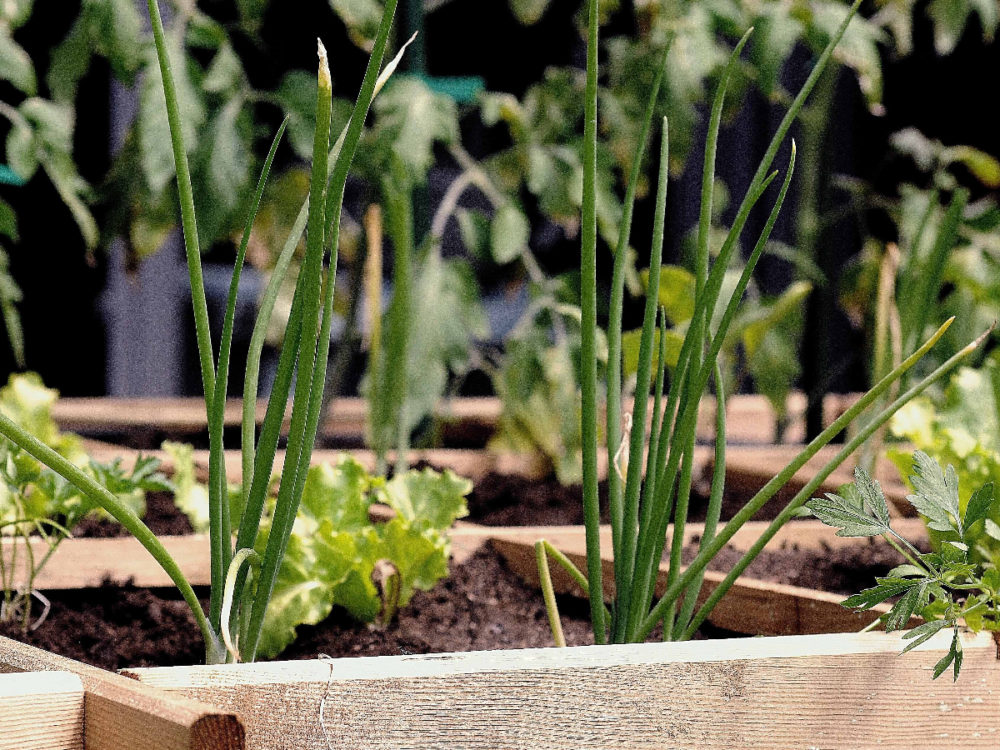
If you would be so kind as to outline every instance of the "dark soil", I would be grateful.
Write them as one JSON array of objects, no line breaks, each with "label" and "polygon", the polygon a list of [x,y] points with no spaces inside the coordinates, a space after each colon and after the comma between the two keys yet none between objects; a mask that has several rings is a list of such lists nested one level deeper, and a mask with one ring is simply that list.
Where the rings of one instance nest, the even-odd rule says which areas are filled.
[{"label": "dark soil", "polygon": [[[584,524],[581,485],[562,486],[552,476],[544,480],[530,479],[519,475],[491,473],[478,480],[468,498],[470,514],[467,520],[487,526],[563,525],[579,525]],[[692,522],[703,522],[706,514],[710,485],[707,478],[700,478],[692,488],[688,520]],[[725,491],[720,518],[725,521],[733,517],[757,488],[738,488]],[[786,492],[773,498],[754,516],[754,520],[773,520],[794,493]],[[602,482],[598,488],[603,522],[608,523],[607,496],[607,482]]]},{"label": "dark soil", "polygon": [[[394,623],[382,631],[357,624],[338,608],[320,625],[300,627],[298,640],[282,655],[283,659],[313,658],[321,654],[333,656],[366,656],[551,646],[551,638],[540,594],[520,580],[494,551],[486,548],[453,569],[451,575],[429,592],[418,592]],[[15,624],[0,624],[0,633],[97,666],[114,669],[132,666],[195,664],[203,660],[201,639],[185,603],[171,590],[152,590],[110,585],[84,592],[47,592],[53,607],[43,625],[23,637]],[[763,553],[747,572],[755,578],[849,594],[872,585],[874,576],[884,574],[899,561],[888,545],[872,543],[858,547],[812,552],[791,549]],[[572,646],[592,643],[587,602],[566,596],[559,601],[566,639]],[[738,552],[726,548],[711,568],[726,571],[740,557]],[[706,628],[699,637],[724,637],[736,634]],[[685,559],[693,558],[696,548],[685,551]]]},{"label": "dark soil", "polygon": [[[146,511],[143,519],[147,526],[158,536],[191,534],[193,529],[187,517],[174,505],[173,496],[170,492],[148,492],[146,498]],[[119,524],[112,520],[92,515],[78,524],[73,531],[74,537],[97,537],[102,538],[128,536],[128,532]]]}]

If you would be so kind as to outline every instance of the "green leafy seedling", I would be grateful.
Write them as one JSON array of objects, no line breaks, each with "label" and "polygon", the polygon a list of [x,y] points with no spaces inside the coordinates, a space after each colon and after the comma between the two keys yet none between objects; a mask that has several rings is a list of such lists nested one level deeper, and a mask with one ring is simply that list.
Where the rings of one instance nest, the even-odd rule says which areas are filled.
[{"label": "green leafy seedling", "polygon": [[915,615],[928,620],[904,634],[904,653],[924,643],[940,631],[951,627],[953,634],[948,653],[935,665],[932,676],[936,679],[951,666],[956,681],[962,666],[961,621],[975,632],[982,630],[1000,630],[1000,574],[992,563],[975,563],[970,560],[968,540],[972,529],[990,515],[996,503],[993,485],[988,483],[975,491],[963,512],[958,503],[959,489],[954,468],[950,464],[944,469],[924,452],[913,453],[911,480],[917,491],[907,499],[923,516],[931,528],[949,535],[937,552],[924,554],[892,528],[887,502],[879,484],[860,467],[855,470],[855,482],[840,494],[828,493],[825,498],[811,499],[805,506],[824,523],[838,529],[837,535],[844,537],[884,537],[903,557],[905,562],[876,580],[876,586],[849,597],[843,606],[864,611],[895,597],[892,608],[872,624],[882,622],[888,632],[905,628]]}]

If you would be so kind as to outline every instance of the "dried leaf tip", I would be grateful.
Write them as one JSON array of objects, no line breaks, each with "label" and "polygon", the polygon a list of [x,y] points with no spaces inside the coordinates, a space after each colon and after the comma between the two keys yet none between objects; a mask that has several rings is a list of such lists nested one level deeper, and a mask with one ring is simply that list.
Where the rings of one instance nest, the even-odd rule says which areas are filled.
[{"label": "dried leaf tip", "polygon": [[317,52],[319,60],[319,68],[318,72],[319,80],[319,85],[328,88],[332,89],[332,82],[331,78],[327,51],[321,39],[317,38]]},{"label": "dried leaf tip", "polygon": [[997,321],[995,320],[991,326],[973,341],[968,344],[962,352],[962,354],[971,353],[980,347],[993,332],[997,326]]},{"label": "dried leaf tip", "polygon": [[419,32],[415,31],[411,36],[401,47],[394,57],[386,66],[378,78],[376,84],[374,91],[375,95],[379,93],[394,72],[398,66],[407,48],[416,38]]}]

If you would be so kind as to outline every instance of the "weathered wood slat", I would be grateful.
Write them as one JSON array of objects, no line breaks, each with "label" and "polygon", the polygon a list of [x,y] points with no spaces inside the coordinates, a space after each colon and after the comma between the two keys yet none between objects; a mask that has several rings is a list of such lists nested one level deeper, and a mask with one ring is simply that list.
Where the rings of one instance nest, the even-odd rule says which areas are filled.
[{"label": "weathered wood slat", "polygon": [[[62,429],[92,433],[110,433],[149,430],[180,435],[201,433],[207,430],[205,402],[201,397],[161,398],[154,397],[132,398],[102,398],[60,398],[53,407],[53,417]],[[494,429],[500,414],[500,401],[494,398],[463,398],[443,401],[437,415],[445,424],[460,425],[466,433],[483,434]],[[364,434],[367,411],[366,402],[358,397],[333,400],[321,433],[332,438],[355,438]],[[225,427],[235,427],[242,423],[242,399],[227,399],[224,419]],[[261,425],[266,412],[267,400],[258,400],[255,410],[256,423]],[[287,429],[291,409],[285,415]]]},{"label": "weathered wood slat", "polygon": [[[204,400],[196,397],[184,398],[62,398],[53,406],[53,416],[63,429],[95,434],[146,431],[178,435],[195,434],[208,430]],[[454,398],[441,402],[437,413],[447,437],[483,444],[496,428],[503,407],[498,398]],[[727,400],[727,428],[729,439],[734,442],[764,444],[773,442],[776,431],[776,416],[767,399],[759,395],[738,395]],[[331,439],[359,439],[364,433],[367,410],[366,402],[359,398],[340,398],[333,401],[320,433]],[[806,401],[804,394],[795,392],[789,396],[787,404],[787,426],[782,440],[787,443],[801,442],[805,436],[804,420]],[[829,395],[824,398],[824,423],[829,424],[857,399],[856,394]],[[714,399],[706,398],[698,420],[698,435],[705,439],[714,433]],[[225,412],[225,425],[231,427],[239,425],[242,419],[242,402],[237,399],[228,399]],[[261,424],[266,410],[266,401],[260,400],[256,407],[256,422]]]},{"label": "weathered wood slat", "polygon": [[[133,581],[134,585],[148,587],[168,587],[174,585],[152,557],[133,537],[116,538],[78,538],[65,540],[35,580],[35,587],[42,590],[86,588],[99,585],[107,578],[117,582]],[[542,536],[561,549],[582,550],[583,527],[484,527],[461,523],[452,531],[452,548],[456,560],[461,561],[489,539],[513,540],[531,544]],[[210,584],[209,544],[207,535],[195,534],[186,536],[165,536],[160,539],[193,585]],[[769,544],[767,549],[779,549],[797,546],[804,549],[822,549],[824,545],[833,548],[860,543],[856,540],[837,537],[831,528],[814,521],[797,521],[785,526]],[[759,535],[767,524],[751,521],[738,532],[731,544],[738,549],[746,549]],[[901,519],[893,524],[906,538],[917,540],[927,537],[923,525],[918,519]],[[26,556],[21,552],[10,579],[21,584],[25,579],[23,564]],[[0,543],[0,552],[6,561],[11,559],[11,547],[21,543],[12,539],[2,539]],[[703,525],[690,523],[686,531],[686,543],[700,536]],[[47,551],[44,542],[35,540],[32,549],[37,560]],[[602,527],[602,549],[610,550],[610,527]]]},{"label": "weathered wood slat", "polygon": [[[727,492],[735,492],[748,497],[762,487],[795,458],[802,446],[790,445],[768,446],[744,446],[734,445],[726,448],[726,480]],[[904,499],[909,492],[900,479],[895,467],[886,460],[880,460],[876,470],[876,477],[880,482],[891,508],[897,516],[915,516],[915,511]],[[814,477],[817,471],[830,461],[843,446],[826,445],[798,471],[779,494],[785,500],[789,499]],[[817,493],[834,491],[838,486],[854,481],[853,465],[850,460],[830,474]],[[713,461],[711,455],[706,459],[705,471],[710,472]]]},{"label": "weathered wood slat", "polygon": [[[529,477],[537,477],[547,472],[547,468],[531,457],[517,454],[487,452],[473,449],[431,449],[427,450],[413,450],[408,453],[408,465],[425,462],[441,469],[449,469],[476,482],[490,473],[523,475]],[[95,460],[106,461],[121,457],[125,466],[131,466],[138,454],[160,458],[164,472],[173,470],[173,459],[163,450],[137,450],[97,440],[87,440],[84,447]],[[368,471],[373,471],[376,464],[375,452],[364,450],[338,450],[316,449],[312,455],[312,465],[324,462],[334,462],[342,455],[349,454],[359,461]],[[240,482],[243,475],[240,450],[225,450],[224,461],[227,479],[232,482]],[[198,477],[204,481],[208,475],[209,451],[196,449],[193,456]],[[284,450],[278,450],[275,457],[274,473],[280,472],[285,454]],[[699,446],[696,462],[708,456],[708,452]],[[606,470],[606,461],[600,461],[599,468],[602,478]],[[388,458],[390,464],[394,461],[395,453],[390,451]]]},{"label": "weathered wood slat", "polygon": [[89,750],[240,750],[245,747],[243,726],[234,713],[182,696],[168,694],[154,687],[5,638],[0,637],[0,673],[50,671],[71,672],[80,678],[85,692],[84,715],[85,747]]},{"label": "weathered wood slat", "polygon": [[84,692],[80,677],[68,672],[32,672],[17,674],[0,674],[0,750],[83,750],[84,724]]},{"label": "weathered wood slat", "polygon": [[249,746],[258,750],[293,748],[299,750],[429,748],[580,750],[615,747],[668,748],[944,748],[996,747],[1000,694],[995,643],[987,634],[963,637],[965,659],[960,680],[931,682],[931,667],[949,647],[949,632],[900,657],[899,634],[867,633],[631,645],[343,659],[215,667],[129,670],[129,674],[153,686],[214,702],[246,716]]},{"label": "weathered wood slat", "polygon": [[[856,613],[841,606],[844,596],[816,590],[740,577],[712,610],[709,620],[713,625],[735,632],[759,635],[797,635],[823,633],[856,632],[889,609],[883,606]],[[503,555],[510,567],[529,584],[537,586],[539,581],[533,541],[504,539],[494,539],[491,544]],[[581,536],[575,539],[564,538],[559,548],[581,571],[586,569],[585,539]],[[549,565],[554,590],[558,593],[582,594],[578,586],[559,565]],[[614,567],[609,552],[602,553],[604,597],[609,600],[614,594]],[[703,584],[698,601],[699,607],[726,576],[724,572],[705,571]],[[666,563],[661,567],[654,589],[657,597],[666,590],[667,568]],[[914,618],[912,625],[920,624],[920,620]],[[610,550],[610,539],[603,549]]]}]

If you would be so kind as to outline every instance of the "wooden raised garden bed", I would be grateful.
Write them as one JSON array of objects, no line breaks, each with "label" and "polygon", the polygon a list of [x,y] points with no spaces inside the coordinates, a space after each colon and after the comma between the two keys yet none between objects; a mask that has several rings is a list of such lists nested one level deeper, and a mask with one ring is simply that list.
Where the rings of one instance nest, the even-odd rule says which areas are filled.
[{"label": "wooden raised garden bed", "polygon": [[[916,747],[932,739],[935,747],[993,747],[1000,701],[1000,670],[995,643],[986,635],[966,637],[964,670],[958,683],[930,679],[930,668],[948,649],[947,633],[901,658],[898,634],[831,632],[857,630],[879,611],[859,616],[840,607],[841,596],[743,579],[712,613],[714,625],[742,632],[787,636],[665,644],[503,651],[127,670],[138,683],[4,640],[0,670],[68,670],[82,677],[87,703],[85,747],[240,747],[232,713],[243,718],[248,748],[591,748],[619,746],[625,737],[630,747]],[[66,587],[89,585],[107,575],[134,576],[140,585],[167,585],[162,571],[141,562],[146,556],[133,540],[69,539],[51,561],[39,585]],[[577,527],[486,529],[465,524],[453,530],[454,557],[463,559],[489,540],[519,574],[530,580],[536,575],[532,543],[542,535],[576,560],[583,556],[583,530]],[[803,521],[785,527],[770,546],[814,548],[858,544],[815,522]],[[205,539],[194,536],[168,540],[172,550],[195,584],[208,581]],[[106,694],[129,684],[129,712],[139,702],[144,719],[131,721]],[[149,719],[164,692],[181,699],[165,718]],[[761,527],[750,524],[732,542],[742,548],[759,533]],[[572,584],[553,567],[556,589],[568,592]],[[705,596],[721,574],[707,573]],[[195,732],[191,723],[224,728]],[[123,570],[122,559],[139,565]]]},{"label": "wooden raised garden bed", "polygon": [[[985,635],[965,637],[963,673],[958,683],[931,680],[929,671],[950,646],[947,632],[902,657],[898,634],[855,633],[886,608],[859,615],[840,607],[841,595],[742,578],[719,604],[709,621],[716,627],[769,638],[735,638],[696,642],[310,660],[242,665],[126,669],[129,679],[0,638],[0,671],[67,671],[79,677],[85,710],[80,718],[79,691],[35,682],[9,689],[14,706],[35,706],[31,694],[53,695],[43,715],[79,739],[62,744],[21,744],[16,747],[215,748],[532,748],[676,747],[915,747],[930,741],[934,747],[994,747],[1000,710],[1000,668],[995,641]],[[67,539],[35,582],[41,590],[92,587],[107,577],[149,587],[170,586],[166,576],[134,539]],[[453,532],[454,557],[462,561],[488,542],[524,580],[537,584],[533,543],[542,535],[579,564],[584,557],[582,527],[488,528],[460,523]],[[766,454],[759,447],[730,447],[727,480],[735,485],[739,476],[770,478],[778,455],[782,467],[792,455],[782,445]],[[856,544],[817,522],[797,521],[784,528],[768,547],[831,548]],[[163,540],[194,586],[209,581],[206,537],[191,535]],[[476,478],[497,468],[481,452],[452,450],[414,453],[412,457]],[[759,535],[763,525],[751,523],[731,541],[741,550]],[[93,442],[87,447],[101,459],[125,453],[120,447]],[[558,592],[573,592],[573,583],[553,565],[554,584]],[[920,521],[903,519],[897,527],[908,537],[919,538]],[[227,453],[230,478],[239,479],[239,453]],[[708,570],[702,597],[724,576]],[[851,477],[838,471],[823,487],[830,490]],[[708,468],[711,449],[703,445],[697,455]],[[316,451],[315,460],[330,460],[333,451]],[[374,464],[370,454],[354,453],[365,465]],[[692,523],[686,536],[693,540],[701,529]],[[196,463],[207,468],[206,452],[196,454]],[[811,467],[806,467],[794,481],[805,482]],[[23,713],[29,724],[40,708]],[[0,709],[8,698],[0,684]]]}]

